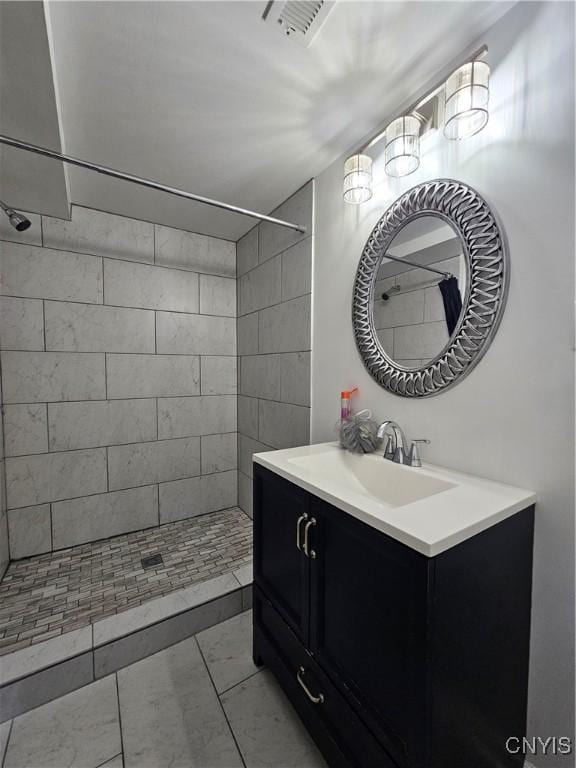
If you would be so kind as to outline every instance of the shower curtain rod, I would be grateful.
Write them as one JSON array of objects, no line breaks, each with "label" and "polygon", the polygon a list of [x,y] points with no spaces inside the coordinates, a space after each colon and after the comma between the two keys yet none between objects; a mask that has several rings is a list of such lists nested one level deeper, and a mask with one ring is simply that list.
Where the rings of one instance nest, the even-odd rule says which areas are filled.
[{"label": "shower curtain rod", "polygon": [[119,171],[109,167],[65,155],[56,151],[26,142],[4,135],[0,135],[0,143],[87,169],[108,176],[124,180],[142,186],[183,198],[193,200],[214,207],[226,210],[297,231],[303,233],[307,232],[306,227],[236,206],[198,195],[173,187],[168,186],[145,178]]},{"label": "shower curtain rod", "polygon": [[419,264],[415,262],[404,259],[404,258],[392,256],[387,253],[383,257],[403,264],[404,264],[435,273],[441,275],[445,278],[453,277],[452,273],[439,270],[432,267]]}]

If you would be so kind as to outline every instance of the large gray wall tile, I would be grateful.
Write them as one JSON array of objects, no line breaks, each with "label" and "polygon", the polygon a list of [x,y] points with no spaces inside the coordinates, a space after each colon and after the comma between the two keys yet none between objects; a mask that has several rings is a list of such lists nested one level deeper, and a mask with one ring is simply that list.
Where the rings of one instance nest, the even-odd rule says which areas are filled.
[{"label": "large gray wall tile", "polygon": [[298,297],[307,294],[311,292],[312,270],[312,237],[308,238],[298,243],[282,253],[282,300],[284,301]]},{"label": "large gray wall tile", "polygon": [[157,326],[157,353],[162,354],[193,354],[216,355],[236,355],[236,322],[234,318],[163,312],[158,312],[156,320]]},{"label": "large gray wall tile", "polygon": [[8,508],[16,508],[103,492],[106,488],[106,451],[103,447],[90,450],[84,450],[10,458],[6,459],[6,479]]},{"label": "large gray wall tile", "polygon": [[221,316],[236,317],[236,280],[234,279],[210,275],[200,275],[200,312],[204,314]]},{"label": "large gray wall tile", "polygon": [[260,400],[259,405],[259,440],[275,448],[289,448],[308,444],[310,440],[310,412],[309,408],[299,406]]},{"label": "large gray wall tile", "polygon": [[258,354],[258,311],[250,314],[238,317],[237,324],[238,348],[238,355]]},{"label": "large gray wall tile", "polygon": [[239,395],[238,400],[238,431],[242,434],[257,439],[258,437],[258,401],[256,398]]},{"label": "large gray wall tile", "polygon": [[238,503],[240,507],[248,516],[252,518],[253,512],[253,483],[252,478],[242,472],[238,472]]},{"label": "large gray wall tile", "polygon": [[195,273],[161,267],[104,259],[104,293],[105,303],[111,305],[150,309],[196,313],[199,309],[199,292],[198,275]]},{"label": "large gray wall tile", "polygon": [[149,441],[156,439],[157,426],[156,421],[156,399],[135,399],[129,400],[60,403],[52,403],[48,405],[48,419],[50,439],[50,450],[57,451]]},{"label": "large gray wall tile", "polygon": [[0,250],[0,269],[3,277],[2,294],[12,296],[79,301],[90,303],[102,303],[102,260],[97,257],[11,243],[2,243]]},{"label": "large gray wall tile", "polygon": [[107,390],[109,398],[136,398],[158,396],[179,396],[200,394],[200,366],[198,357],[179,355],[154,355],[112,354],[107,356]]},{"label": "large gray wall tile", "polygon": [[108,470],[110,490],[115,490],[200,475],[200,440],[197,436],[178,439],[108,447]]},{"label": "large gray wall tile", "polygon": [[159,438],[163,439],[191,435],[200,435],[224,433],[236,431],[237,413],[237,396],[224,396],[212,396],[163,398],[158,400],[158,420]]},{"label": "large gray wall tile", "polygon": [[154,225],[150,223],[73,205],[71,212],[71,221],[47,217],[43,217],[43,230],[44,244],[49,247],[122,259],[126,259],[153,263],[154,257]]},{"label": "large gray wall tile", "polygon": [[167,227],[156,225],[156,263],[170,267],[182,268],[204,273],[234,277],[236,273],[236,244],[229,241]]},{"label": "large gray wall tile", "polygon": [[153,311],[48,301],[45,305],[46,349],[55,351],[155,353],[155,324]]},{"label": "large gray wall tile", "polygon": [[22,509],[13,509],[8,511],[8,520],[10,551],[10,559],[17,559],[40,554],[51,551],[52,545],[50,504],[43,504]]},{"label": "large gray wall tile", "polygon": [[239,302],[238,313],[242,315],[276,304],[281,301],[282,276],[281,269],[281,256],[278,257],[250,271],[238,279],[238,288]]},{"label": "large gray wall tile", "polygon": [[2,378],[4,403],[17,403],[101,399],[105,398],[105,367],[104,354],[43,352],[12,352],[2,352]]},{"label": "large gray wall tile", "polygon": [[215,511],[232,507],[237,504],[237,471],[226,471],[194,478],[186,479],[163,483],[159,484],[160,514],[160,523],[162,524],[200,515]]},{"label": "large gray wall tile", "polygon": [[43,302],[39,300],[14,298],[15,297],[1,297],[0,302],[0,349],[9,350],[29,350],[38,351],[44,349],[44,327]]},{"label": "large gray wall tile", "polygon": [[281,362],[280,366],[281,370],[281,397],[279,398],[282,402],[308,406],[310,405],[310,352],[296,352],[292,353],[287,353],[280,356]]},{"label": "large gray wall tile", "polygon": [[6,405],[4,415],[4,435],[6,456],[12,456],[25,455],[48,452],[48,438],[46,404]]},{"label": "large gray wall tile", "polygon": [[258,239],[259,227],[258,225],[253,228],[237,242],[237,275],[240,276],[248,271],[258,265]]},{"label": "large gray wall tile", "polygon": [[276,254],[287,249],[299,241],[308,237],[312,234],[313,190],[313,181],[310,181],[278,207],[271,215],[306,227],[307,231],[302,233],[262,221],[259,228],[259,259],[261,263]]},{"label": "large gray wall tile", "polygon": [[281,388],[281,368],[279,355],[255,355],[242,357],[240,361],[240,394],[245,395],[275,400],[280,400]]},{"label": "large gray wall tile", "polygon": [[239,448],[239,469],[241,472],[249,477],[253,477],[253,454],[257,453],[266,452],[272,450],[269,446],[244,435],[240,435],[238,440]]},{"label": "large gray wall tile", "polygon": [[158,524],[158,494],[156,484],[119,491],[54,503],[52,509],[54,548],[64,548],[78,544],[150,527]]},{"label": "large gray wall tile", "polygon": [[203,395],[236,394],[237,390],[237,357],[203,356],[201,359],[201,392]]},{"label": "large gray wall tile", "polygon": [[311,346],[311,295],[307,295],[263,310],[259,314],[259,349],[261,353],[300,351],[309,350]]},{"label": "large gray wall tile", "polygon": [[26,212],[25,214],[31,223],[31,225],[27,230],[21,231],[16,230],[10,223],[7,217],[3,216],[0,220],[0,240],[9,241],[40,246],[42,243],[41,217],[37,214]]},{"label": "large gray wall tile", "polygon": [[208,474],[236,469],[237,467],[237,434],[235,433],[201,436],[201,466],[202,474]]}]

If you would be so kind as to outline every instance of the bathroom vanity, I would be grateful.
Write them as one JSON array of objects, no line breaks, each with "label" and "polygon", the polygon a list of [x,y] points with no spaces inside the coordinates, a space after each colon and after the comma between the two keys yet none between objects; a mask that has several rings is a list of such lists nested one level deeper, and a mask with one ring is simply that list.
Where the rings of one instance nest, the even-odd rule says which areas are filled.
[{"label": "bathroom vanity", "polygon": [[506,752],[506,739],[525,734],[529,649],[534,499],[530,492],[439,468],[414,469],[393,464],[379,456],[354,456],[329,443],[254,456],[254,661],[271,669],[332,768],[519,768],[524,758]]}]

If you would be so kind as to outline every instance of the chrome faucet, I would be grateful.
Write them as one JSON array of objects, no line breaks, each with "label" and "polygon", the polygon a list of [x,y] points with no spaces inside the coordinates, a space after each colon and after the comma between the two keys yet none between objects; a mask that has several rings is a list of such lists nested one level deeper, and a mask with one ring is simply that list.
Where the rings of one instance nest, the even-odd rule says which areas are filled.
[{"label": "chrome faucet", "polygon": [[380,424],[377,434],[379,438],[383,439],[387,436],[383,458],[393,461],[395,463],[402,464],[413,467],[421,467],[422,463],[420,457],[418,447],[419,443],[430,443],[429,439],[417,439],[413,440],[409,450],[408,450],[406,437],[401,427],[393,420],[387,420]]}]

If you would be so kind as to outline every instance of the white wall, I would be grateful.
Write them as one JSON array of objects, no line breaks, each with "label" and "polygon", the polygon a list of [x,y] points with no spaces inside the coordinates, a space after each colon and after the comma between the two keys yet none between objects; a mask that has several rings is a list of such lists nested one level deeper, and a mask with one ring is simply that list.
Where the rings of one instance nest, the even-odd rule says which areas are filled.
[{"label": "white wall", "polygon": [[[411,437],[428,437],[433,441],[425,450],[427,460],[535,490],[538,496],[535,550],[529,729],[534,736],[571,735],[573,727],[573,616],[574,494],[573,416],[574,160],[573,5],[568,3],[524,3],[517,5],[478,41],[487,43],[492,70],[490,122],[482,133],[462,143],[449,142],[438,135],[424,143],[421,168],[410,177],[390,183],[383,180],[382,146],[374,148],[376,193],[371,202],[358,208],[344,204],[340,190],[344,156],[317,178],[313,300],[312,441],[333,440],[333,426],[338,416],[340,389],[359,385],[358,407],[370,407],[377,419],[396,418]],[[365,240],[391,200],[418,182],[442,176],[460,179],[478,189],[499,216],[508,237],[511,259],[511,291],[502,324],[494,342],[476,369],[454,389],[435,397],[416,401],[397,397],[380,388],[366,373],[355,347],[350,314],[353,279]],[[537,765],[571,766],[573,758],[530,757]]]}]

